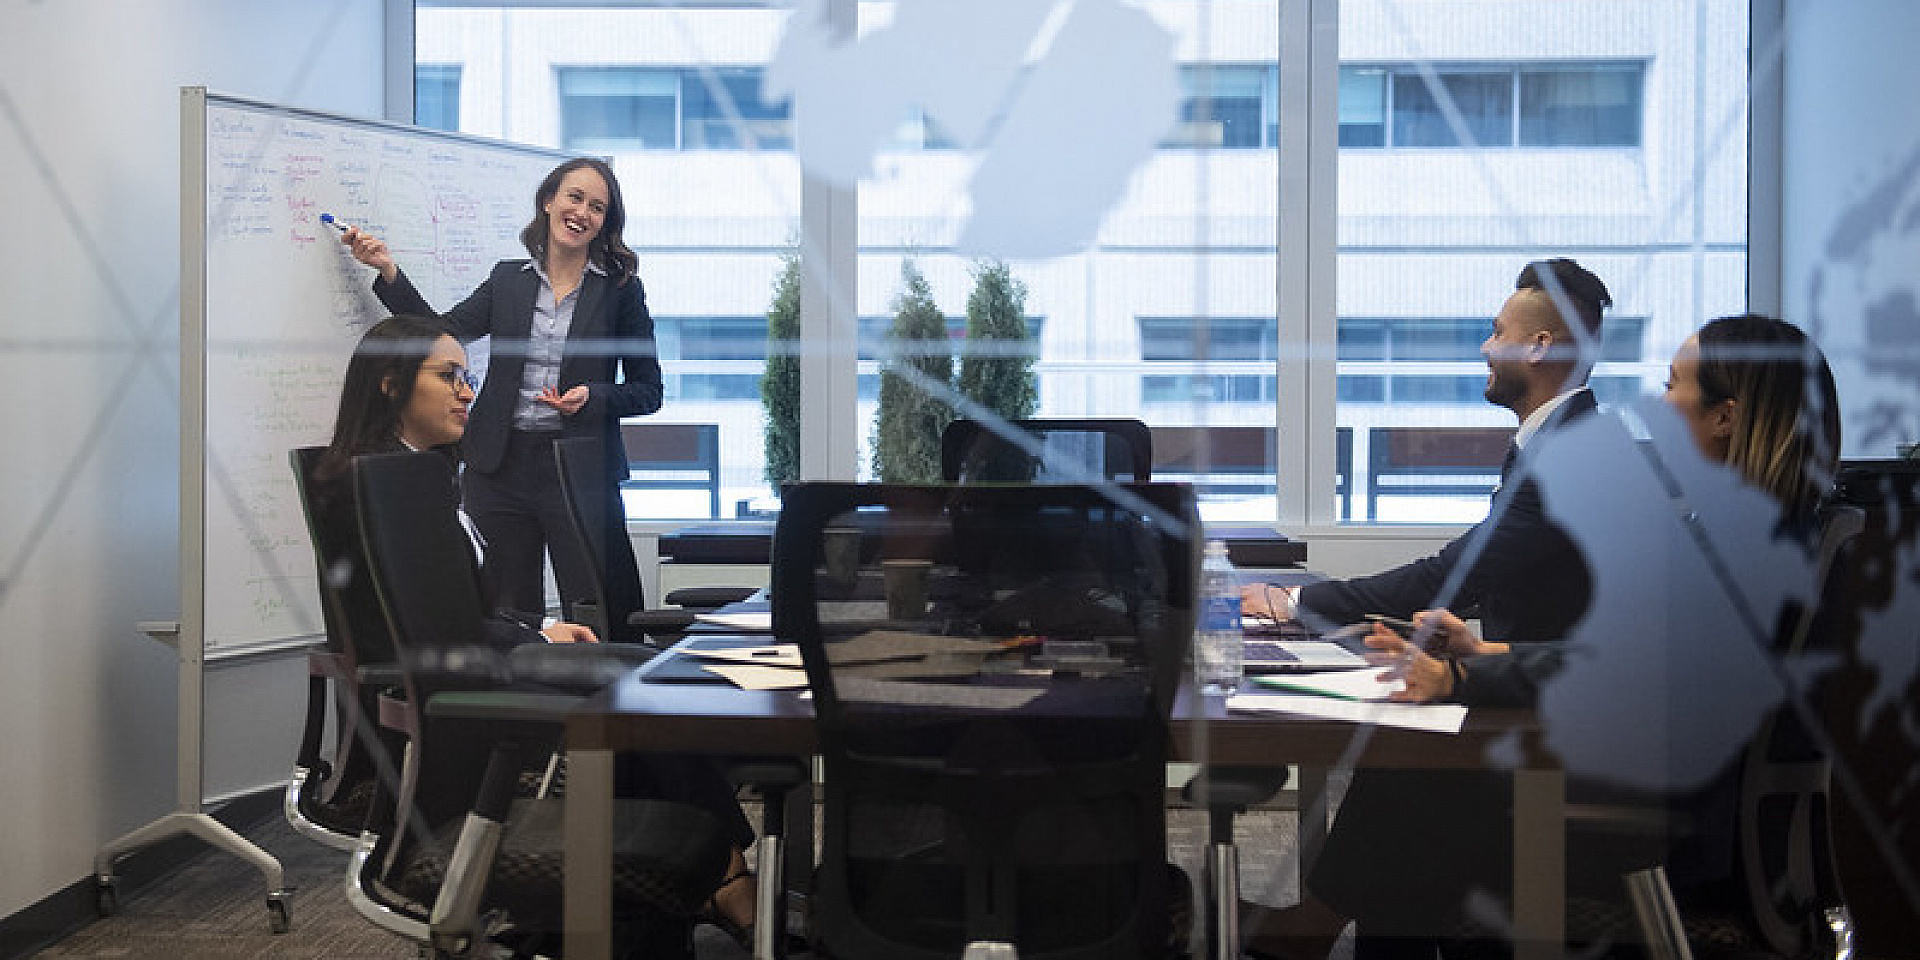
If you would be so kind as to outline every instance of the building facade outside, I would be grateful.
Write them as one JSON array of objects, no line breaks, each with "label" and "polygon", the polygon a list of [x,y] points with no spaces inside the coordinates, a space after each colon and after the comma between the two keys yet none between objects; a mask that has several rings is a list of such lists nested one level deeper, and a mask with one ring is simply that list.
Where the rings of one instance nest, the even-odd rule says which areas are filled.
[{"label": "building facade outside", "polygon": [[[1532,258],[1571,255],[1603,276],[1616,297],[1594,382],[1603,402],[1659,391],[1673,347],[1705,319],[1746,309],[1747,6],[1744,0],[1351,0],[1338,6],[1338,64],[1308,69],[1306,83],[1338,88],[1282,98],[1284,10],[1279,0],[1156,1],[1135,5],[1170,35],[1180,106],[1083,253],[1013,263],[1037,337],[1041,417],[1136,416],[1154,425],[1279,429],[1267,459],[1291,457],[1304,441],[1289,432],[1338,433],[1336,468],[1349,491],[1361,491],[1382,427],[1512,425],[1512,416],[1481,399],[1486,370],[1476,351],[1519,266]],[[800,234],[801,174],[792,104],[761,98],[793,10],[777,5],[544,6],[421,3],[417,13],[416,116],[422,124],[613,157],[629,207],[627,241],[640,255],[667,376],[667,403],[654,421],[719,425],[723,513],[769,493],[762,474],[758,374],[766,356],[765,318],[781,256]],[[922,270],[958,335],[974,262],[953,249],[968,209],[967,183],[984,151],[960,148],[933,111],[907,110],[858,189],[859,439],[865,471],[879,364],[872,359],[907,257]],[[1338,117],[1308,116],[1337,170],[1331,335],[1315,335],[1282,314],[1279,276],[1287,257],[1284,226],[1304,205],[1286,192],[1285,114],[1320,97]],[[1459,496],[1343,497],[1326,509],[1333,520],[1465,521],[1484,513],[1485,497]],[[1285,411],[1279,376],[1289,360],[1334,371],[1330,409]],[[1206,506],[1210,518],[1275,519],[1272,463],[1264,487],[1222,483]],[[646,494],[629,499],[632,517],[706,516],[705,497]],[[900,13],[892,3],[859,3],[860,41],[886,36]],[[1095,100],[1056,118],[1066,132],[1129,105]],[[918,71],[967,75],[967,63],[916,63]],[[1027,67],[1029,80],[1048,69],[1044,35]]]}]

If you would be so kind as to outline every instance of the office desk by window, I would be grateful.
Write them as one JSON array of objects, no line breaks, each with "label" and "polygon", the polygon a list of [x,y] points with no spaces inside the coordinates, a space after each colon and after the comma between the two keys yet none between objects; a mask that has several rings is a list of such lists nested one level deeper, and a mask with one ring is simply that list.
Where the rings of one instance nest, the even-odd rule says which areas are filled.
[{"label": "office desk by window", "polygon": [[[1356,766],[1422,769],[1482,767],[1492,742],[1518,731],[1524,767],[1516,772],[1514,834],[1517,958],[1559,958],[1564,922],[1563,775],[1540,747],[1537,724],[1529,713],[1475,710],[1460,734],[1449,736],[1278,716],[1229,713],[1219,699],[1197,697],[1185,684],[1172,709],[1170,759],[1240,765],[1300,764],[1304,779],[1302,808],[1313,790],[1323,789],[1325,769],[1348,761]],[[612,756],[616,751],[663,751],[734,755],[813,756],[817,744],[810,701],[798,691],[745,691],[723,683],[651,682],[648,676],[670,669],[687,640],[592,698],[568,719],[566,736],[569,761],[567,821],[565,831],[567,933],[570,957],[600,960],[609,956],[611,791]],[[1303,851],[1318,846],[1313,837],[1303,835]]]}]

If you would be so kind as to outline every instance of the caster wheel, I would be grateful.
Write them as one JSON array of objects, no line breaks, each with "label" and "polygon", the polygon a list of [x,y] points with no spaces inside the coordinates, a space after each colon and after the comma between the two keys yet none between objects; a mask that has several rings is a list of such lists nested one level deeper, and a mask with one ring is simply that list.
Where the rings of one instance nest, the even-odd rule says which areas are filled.
[{"label": "caster wheel", "polygon": [[119,904],[117,878],[110,876],[96,877],[96,906],[98,913],[101,917],[111,917],[119,912]]},{"label": "caster wheel", "polygon": [[269,896],[266,904],[269,917],[270,931],[275,934],[285,934],[290,928],[290,914],[283,894],[274,894]]}]

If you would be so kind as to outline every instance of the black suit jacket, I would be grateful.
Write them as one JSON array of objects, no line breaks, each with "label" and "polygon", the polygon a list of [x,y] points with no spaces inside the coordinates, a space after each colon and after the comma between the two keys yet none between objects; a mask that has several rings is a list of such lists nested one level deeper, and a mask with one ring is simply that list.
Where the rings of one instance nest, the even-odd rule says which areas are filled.
[{"label": "black suit jacket", "polygon": [[[368,569],[356,495],[350,472],[309,477],[309,486],[317,513],[315,526],[321,555],[326,558],[326,576],[334,578],[350,636],[357,648],[354,652],[360,664],[391,663],[396,659],[394,641]],[[495,650],[505,650],[524,643],[546,642],[546,636],[493,604],[493,585],[482,564],[477,573],[482,593],[493,615],[482,620],[480,640]],[[364,452],[369,453],[394,453],[409,449],[395,438]],[[453,457],[450,448],[436,448],[437,452]]]},{"label": "black suit jacket", "polygon": [[[1431,556],[1372,576],[1307,585],[1299,593],[1303,615],[1327,626],[1359,622],[1370,612],[1409,619],[1416,611],[1435,607],[1439,591],[1471,542],[1482,539],[1479,555],[1446,606],[1463,617],[1478,616],[1487,639],[1524,642],[1562,639],[1588,607],[1592,584],[1581,554],[1566,532],[1547,518],[1537,482],[1528,476],[1512,494],[1503,511],[1481,522]],[[1594,411],[1598,406],[1590,390],[1570,396],[1541,427],[1543,433]]]},{"label": "black suit jacket", "polygon": [[[610,479],[616,482],[627,476],[627,461],[620,431],[620,418],[655,413],[662,403],[662,378],[643,287],[637,275],[618,286],[609,278],[590,269],[583,277],[559,373],[559,392],[584,383],[589,389],[589,400],[575,415],[562,418],[567,436],[595,436],[605,444]],[[462,447],[466,468],[489,472],[498,468],[503,458],[524,373],[525,344],[529,336],[540,280],[526,259],[497,262],[489,276],[472,294],[444,314],[435,313],[402,271],[391,284],[375,277],[374,294],[393,312],[438,318],[450,334],[465,344],[490,335],[493,344],[487,377],[476,399]],[[625,378],[616,383],[616,370]]]}]

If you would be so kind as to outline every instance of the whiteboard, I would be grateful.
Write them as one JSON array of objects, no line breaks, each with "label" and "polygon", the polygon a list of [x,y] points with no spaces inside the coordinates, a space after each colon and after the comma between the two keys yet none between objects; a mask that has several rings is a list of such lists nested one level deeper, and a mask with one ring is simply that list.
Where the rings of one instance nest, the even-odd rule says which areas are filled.
[{"label": "whiteboard", "polygon": [[[540,179],[569,154],[413,127],[287,108],[184,88],[182,92],[182,646],[214,658],[309,642],[323,633],[313,559],[289,461],[291,448],[328,442],[347,358],[365,328],[387,314],[370,290],[374,272],[352,260],[322,213],[381,235],[428,302],[444,310],[474,290],[499,259],[527,256],[518,241]],[[473,367],[483,366],[484,343],[475,345]]]}]

